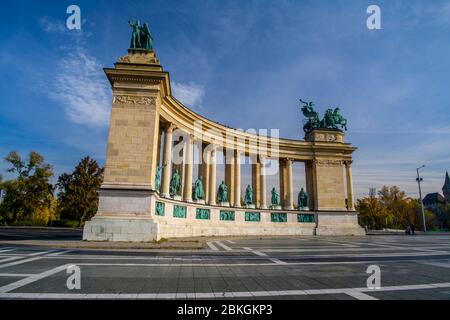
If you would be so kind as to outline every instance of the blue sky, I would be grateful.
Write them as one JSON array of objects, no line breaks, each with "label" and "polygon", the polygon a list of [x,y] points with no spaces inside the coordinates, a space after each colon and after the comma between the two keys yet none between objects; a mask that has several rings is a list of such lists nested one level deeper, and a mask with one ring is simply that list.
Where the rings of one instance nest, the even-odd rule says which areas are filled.
[{"label": "blue sky", "polygon": [[[415,168],[423,164],[427,166],[423,171],[425,192],[441,191],[446,168],[450,169],[450,1],[346,1],[222,0],[146,1],[38,1],[2,0],[0,15],[0,154],[3,158],[10,150],[17,150],[24,155],[34,150],[44,155],[54,167],[56,175],[71,170],[81,157],[90,155],[104,163],[111,93],[101,67],[110,67],[127,50],[131,33],[126,21],[133,18],[149,22],[155,41],[154,46],[165,70],[170,71],[175,97],[207,117],[237,128],[280,128],[282,137],[302,139],[301,117],[298,105],[298,98],[314,101],[322,115],[326,108],[339,106],[350,122],[346,139],[359,148],[354,157],[354,180],[357,197],[367,195],[370,186],[379,188],[383,185],[398,185],[412,195],[416,196]],[[66,10],[71,3],[80,6],[83,22],[82,31],[70,31],[65,28]],[[382,11],[382,30],[367,30],[367,6],[376,3]],[[5,178],[6,163],[0,162],[0,170]]]}]

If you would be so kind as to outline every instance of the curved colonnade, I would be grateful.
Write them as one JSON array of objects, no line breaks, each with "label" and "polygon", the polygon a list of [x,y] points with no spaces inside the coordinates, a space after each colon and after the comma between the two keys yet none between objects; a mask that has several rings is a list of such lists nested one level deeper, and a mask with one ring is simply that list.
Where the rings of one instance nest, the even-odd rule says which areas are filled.
[{"label": "curved colonnade", "polygon": [[[356,149],[344,141],[344,133],[336,130],[316,130],[307,135],[304,141],[283,139],[236,130],[209,120],[187,108],[171,96],[169,74],[163,70],[153,51],[130,50],[129,54],[119,59],[114,68],[106,68],[105,72],[112,86],[113,96],[104,183],[99,191],[100,196],[98,214],[85,225],[83,239],[109,241],[148,241],[171,237],[208,236],[215,235],[306,235],[325,234],[360,235],[364,233],[358,225],[354,204],[351,166],[353,153]],[[294,162],[303,162],[305,167],[306,192],[308,196],[308,206],[297,210],[293,192],[293,166]],[[254,192],[254,204],[243,205],[241,183],[242,157],[252,157],[252,184]],[[281,206],[273,205],[267,194],[267,167],[272,162],[278,160]],[[225,162],[225,179],[229,194],[229,202],[217,204],[217,154],[223,151]],[[194,165],[198,167],[198,176],[203,176],[204,199],[193,200]],[[170,186],[175,170],[179,171],[182,178],[181,194],[170,194]],[[196,157],[194,145],[198,146],[200,156]]]}]

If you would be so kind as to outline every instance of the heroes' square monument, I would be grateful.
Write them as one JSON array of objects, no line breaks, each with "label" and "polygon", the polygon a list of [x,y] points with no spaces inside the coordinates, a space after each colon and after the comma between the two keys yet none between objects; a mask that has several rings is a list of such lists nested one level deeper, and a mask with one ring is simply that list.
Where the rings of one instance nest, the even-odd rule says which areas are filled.
[{"label": "heroes' square monument", "polygon": [[[137,242],[158,240],[162,238],[201,236],[280,235],[364,235],[364,231],[358,224],[354,203],[351,163],[352,155],[356,148],[345,142],[344,130],[347,124],[338,108],[327,110],[322,121],[311,103],[302,101],[302,111],[306,118],[304,125],[305,140],[292,140],[253,134],[233,129],[205,118],[184,106],[172,96],[169,73],[163,69],[153,48],[153,39],[148,26],[135,21],[129,23],[133,30],[130,48],[127,54],[117,61],[114,68],[104,69],[112,88],[113,96],[104,180],[99,193],[99,208],[94,218],[85,224],[83,238],[90,241],[130,241]],[[306,184],[298,196],[293,194],[293,162],[304,162]],[[252,157],[252,185],[241,188],[241,162],[243,157]],[[279,186],[267,186],[267,174],[268,160],[278,161]],[[217,160],[219,152],[223,152],[225,160],[225,181],[217,181]],[[194,145],[199,146],[200,160],[198,164],[194,163]],[[198,177],[194,178],[194,165],[198,165]],[[181,156],[181,161],[173,161]]]}]

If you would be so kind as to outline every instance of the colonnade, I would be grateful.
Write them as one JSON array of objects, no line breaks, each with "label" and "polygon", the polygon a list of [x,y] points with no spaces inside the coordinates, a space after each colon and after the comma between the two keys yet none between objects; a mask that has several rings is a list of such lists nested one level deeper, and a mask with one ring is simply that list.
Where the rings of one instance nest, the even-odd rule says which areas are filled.
[{"label": "colonnade", "polygon": [[[267,195],[267,184],[266,165],[268,160],[279,160],[279,175],[280,185],[277,191],[280,196],[282,210],[294,210],[294,203],[298,202],[293,190],[293,164],[299,160],[288,158],[270,158],[259,155],[254,155],[255,160],[252,166],[252,182],[254,203],[257,209],[269,209],[271,202]],[[202,142],[200,152],[202,158],[198,166],[198,176],[202,176],[205,196],[205,203],[212,206],[217,205],[216,195],[217,191],[217,153],[220,146],[212,144],[206,144]],[[225,167],[225,182],[229,191],[229,200],[230,206],[238,208],[242,206],[241,200],[244,192],[241,188],[241,159],[244,155],[242,151],[230,149],[224,149]],[[186,202],[193,202],[193,197],[192,193],[194,157],[194,147],[196,140],[193,134],[183,135],[183,155],[185,159],[182,164],[182,200]],[[176,127],[173,123],[166,123],[162,128],[164,132],[164,152],[162,162],[164,166],[161,184],[161,196],[169,198],[172,167],[173,132]],[[318,206],[315,200],[315,177],[314,172],[315,160],[305,161],[306,181],[305,189],[308,195],[310,210],[317,210]],[[345,168],[347,207],[348,211],[354,211],[354,201],[351,165],[352,161],[342,161]]]}]

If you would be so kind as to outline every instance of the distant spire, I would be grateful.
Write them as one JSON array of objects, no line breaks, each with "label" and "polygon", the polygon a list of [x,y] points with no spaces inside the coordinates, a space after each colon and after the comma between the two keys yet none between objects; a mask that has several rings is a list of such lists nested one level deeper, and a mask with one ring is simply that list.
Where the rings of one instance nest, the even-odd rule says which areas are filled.
[{"label": "distant spire", "polygon": [[445,193],[445,191],[450,191],[450,178],[447,170],[446,172],[445,183],[442,189]]}]

